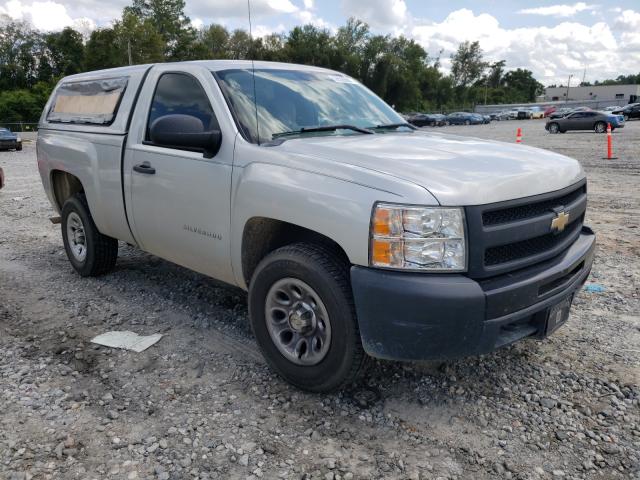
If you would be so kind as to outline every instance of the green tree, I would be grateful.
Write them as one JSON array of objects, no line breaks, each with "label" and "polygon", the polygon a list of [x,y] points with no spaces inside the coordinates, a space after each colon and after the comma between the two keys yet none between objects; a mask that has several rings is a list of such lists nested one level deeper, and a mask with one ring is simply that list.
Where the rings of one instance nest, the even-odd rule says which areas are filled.
[{"label": "green tree", "polygon": [[113,28],[116,40],[114,46],[115,50],[114,54],[120,59],[120,63],[125,65],[129,64],[129,53],[131,57],[131,64],[139,64],[160,62],[164,61],[164,42],[162,37],[155,27],[152,21],[148,19],[144,20],[132,13],[125,11],[121,20],[115,23]]},{"label": "green tree", "polygon": [[69,27],[65,27],[61,32],[52,33],[45,36],[45,44],[46,48],[45,55],[49,63],[54,78],[74,74],[83,71],[84,55],[84,47],[82,35],[75,30]]},{"label": "green tree", "polygon": [[544,86],[534,78],[532,72],[528,70],[519,68],[508,72],[504,75],[503,85],[507,91],[510,98],[515,102],[535,102],[536,96],[544,92]]},{"label": "green tree", "polygon": [[213,24],[203,29],[198,32],[198,42],[204,54],[204,58],[211,59],[223,59],[227,58],[229,48],[228,44],[230,36],[228,31],[223,25]]},{"label": "green tree", "polygon": [[227,58],[236,59],[247,59],[252,48],[252,43],[251,38],[245,30],[237,29],[233,31],[233,32],[227,42]]},{"label": "green tree", "polygon": [[502,81],[504,73],[504,69],[506,64],[506,60],[502,60],[489,64],[489,69],[486,80],[486,85],[491,88],[498,88]]},{"label": "green tree", "polygon": [[156,31],[162,38],[165,44],[164,53],[167,59],[176,60],[189,59],[191,49],[197,40],[197,33],[191,25],[190,19],[184,14],[185,0],[133,0],[133,4],[125,9],[123,16],[130,13],[140,18],[143,22],[150,21]]},{"label": "green tree", "polygon": [[43,43],[41,34],[33,30],[24,22],[17,22],[5,15],[0,15],[0,90],[27,88],[34,84],[38,78],[38,59],[42,54]]},{"label": "green tree", "polygon": [[465,41],[459,45],[457,52],[451,56],[452,65],[451,70],[451,75],[456,86],[462,87],[466,87],[472,84],[480,78],[487,64],[483,61],[483,54],[478,41],[473,42]]},{"label": "green tree", "polygon": [[285,53],[290,62],[327,67],[331,66],[332,51],[334,48],[331,35],[329,31],[325,29],[321,29],[309,24],[301,27],[294,27],[289,34],[285,46]]},{"label": "green tree", "polygon": [[85,47],[85,66],[86,70],[95,70],[116,67],[128,64],[126,56],[119,48],[114,48],[118,43],[118,39],[116,31],[112,28],[101,28],[93,31]]},{"label": "green tree", "polygon": [[335,52],[332,68],[337,69],[351,76],[358,77],[362,74],[363,57],[370,34],[369,26],[365,23],[352,17],[350,17],[345,26],[339,28],[334,38]]}]

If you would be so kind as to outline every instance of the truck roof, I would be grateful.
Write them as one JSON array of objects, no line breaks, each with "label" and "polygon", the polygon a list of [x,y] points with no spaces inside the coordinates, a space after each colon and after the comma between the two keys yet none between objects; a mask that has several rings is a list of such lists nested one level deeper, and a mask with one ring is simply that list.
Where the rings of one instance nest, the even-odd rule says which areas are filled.
[{"label": "truck roof", "polygon": [[[175,62],[175,66],[184,65],[200,65],[212,71],[217,71],[236,68],[277,69],[291,69],[311,71],[330,71],[330,70],[320,67],[288,63],[264,61],[238,60],[198,60],[194,61]],[[137,74],[142,74],[158,63],[146,64],[113,68],[86,72],[68,76],[63,78],[62,82],[76,81],[119,76],[131,76]]]},{"label": "truck roof", "polygon": [[[124,134],[128,131],[130,115],[135,104],[138,92],[147,74],[158,63],[129,66],[86,72],[65,77],[59,81],[44,109],[39,122],[40,129],[49,128],[59,130],[80,131],[91,133]],[[201,60],[171,63],[178,69],[182,65],[195,65],[214,71],[233,69],[248,69],[253,67],[259,69],[299,70],[321,72],[333,72],[325,68],[277,62],[242,60]],[[94,98],[90,100],[87,96],[79,100],[78,92],[95,92]]]}]

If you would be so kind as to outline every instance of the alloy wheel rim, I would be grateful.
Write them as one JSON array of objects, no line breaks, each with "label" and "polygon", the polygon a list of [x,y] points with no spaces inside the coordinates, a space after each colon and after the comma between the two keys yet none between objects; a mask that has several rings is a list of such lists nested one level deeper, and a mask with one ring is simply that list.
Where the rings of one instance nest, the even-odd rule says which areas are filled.
[{"label": "alloy wheel rim", "polygon": [[331,325],[327,309],[316,291],[306,283],[298,279],[288,277],[279,280],[273,284],[266,296],[265,305],[265,312],[267,329],[274,344],[282,355],[290,361],[298,365],[311,366],[318,364],[326,357],[330,346],[331,338]]},{"label": "alloy wheel rim", "polygon": [[67,237],[70,249],[75,259],[81,262],[85,260],[87,252],[86,237],[84,226],[80,217],[77,213],[71,212],[67,219]]}]

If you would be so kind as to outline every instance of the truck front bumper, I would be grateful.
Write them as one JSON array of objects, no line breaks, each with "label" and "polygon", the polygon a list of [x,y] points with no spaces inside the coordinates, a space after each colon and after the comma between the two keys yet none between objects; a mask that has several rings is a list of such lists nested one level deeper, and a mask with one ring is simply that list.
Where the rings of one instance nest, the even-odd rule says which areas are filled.
[{"label": "truck front bumper", "polygon": [[426,360],[449,359],[470,355],[486,353],[526,337],[544,337],[547,333],[547,320],[549,308],[574,295],[586,281],[592,266],[595,247],[595,234],[587,227],[583,227],[581,234],[571,247],[558,257],[534,266],[489,279],[476,281],[460,274],[434,274],[401,272],[354,266],[350,270],[356,309],[363,345],[366,352],[373,357],[397,360]]}]

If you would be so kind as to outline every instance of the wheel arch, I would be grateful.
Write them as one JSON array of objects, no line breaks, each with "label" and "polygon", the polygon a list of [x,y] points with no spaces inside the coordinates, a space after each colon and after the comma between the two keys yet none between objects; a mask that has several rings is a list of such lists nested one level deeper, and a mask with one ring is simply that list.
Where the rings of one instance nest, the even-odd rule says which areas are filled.
[{"label": "wheel arch", "polygon": [[76,176],[66,171],[55,169],[51,171],[51,183],[53,191],[53,196],[59,211],[62,211],[62,208],[66,200],[77,193],[84,193],[85,191],[84,187],[80,179]]},{"label": "wheel arch", "polygon": [[262,259],[270,253],[283,246],[301,242],[322,245],[330,249],[345,262],[350,262],[347,253],[336,241],[321,233],[289,222],[272,218],[256,216],[251,218],[245,223],[242,235],[241,252],[242,278],[248,286],[256,268]]}]

